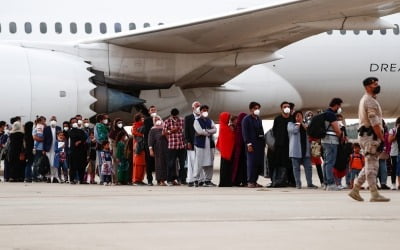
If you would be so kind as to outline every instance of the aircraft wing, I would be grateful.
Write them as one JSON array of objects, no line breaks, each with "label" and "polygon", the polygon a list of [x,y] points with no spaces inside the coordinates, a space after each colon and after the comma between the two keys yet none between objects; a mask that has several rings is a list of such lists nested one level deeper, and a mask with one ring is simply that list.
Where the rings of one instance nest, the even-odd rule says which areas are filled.
[{"label": "aircraft wing", "polygon": [[[400,11],[400,0],[279,0],[277,1],[266,1],[266,5],[238,11],[222,16],[214,17],[202,20],[187,22],[183,24],[166,25],[134,31],[125,32],[90,40],[85,40],[80,43],[96,43],[103,42],[129,48],[148,51],[192,54],[249,51],[259,51],[272,53],[287,45],[313,35],[332,29],[357,29],[361,30],[370,29],[392,28],[393,26],[378,18]],[[268,62],[268,58],[264,60],[254,59],[252,63],[251,53],[248,57],[249,65],[221,66],[206,64],[184,77],[180,85],[186,87],[205,86],[207,81],[214,85],[221,85],[253,64]]]}]

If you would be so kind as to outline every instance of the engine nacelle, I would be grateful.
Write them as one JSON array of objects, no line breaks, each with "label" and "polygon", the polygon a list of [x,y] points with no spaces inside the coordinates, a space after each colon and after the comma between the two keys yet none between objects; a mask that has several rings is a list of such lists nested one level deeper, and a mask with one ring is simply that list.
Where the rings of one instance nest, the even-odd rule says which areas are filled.
[{"label": "engine nacelle", "polygon": [[88,107],[97,100],[89,94],[96,86],[89,81],[93,74],[87,70],[90,66],[82,58],[54,51],[36,49],[32,49],[11,45],[0,45],[0,69],[2,92],[1,90],[0,102],[1,108],[0,115],[0,119],[8,121],[10,117],[21,116],[23,121],[34,120],[37,115],[43,115],[47,117],[52,115],[56,115],[59,121],[69,120],[69,118],[79,114],[85,117],[92,117],[95,113]]}]

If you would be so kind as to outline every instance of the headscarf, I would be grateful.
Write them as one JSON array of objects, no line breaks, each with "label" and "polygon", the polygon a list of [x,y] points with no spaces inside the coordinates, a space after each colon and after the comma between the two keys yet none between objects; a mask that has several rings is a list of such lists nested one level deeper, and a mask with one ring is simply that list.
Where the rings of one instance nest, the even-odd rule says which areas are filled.
[{"label": "headscarf", "polygon": [[108,137],[112,139],[113,140],[117,140],[117,136],[120,132],[124,133],[123,132],[127,133],[126,132],[124,128],[119,128],[118,125],[119,122],[123,122],[122,121],[120,118],[116,118],[113,123],[113,125],[110,132],[109,133]]},{"label": "headscarf", "polygon": [[219,129],[220,130],[216,147],[218,148],[221,154],[221,157],[226,160],[231,160],[232,155],[235,143],[235,133],[229,126],[230,113],[226,112],[222,112],[219,117],[220,118],[219,123],[220,124]]},{"label": "headscarf", "polygon": [[235,132],[235,140],[234,153],[233,160],[232,179],[233,183],[236,179],[238,170],[240,163],[240,157],[244,157],[240,154],[244,148],[244,142],[242,132],[242,121],[246,116],[247,114],[242,112],[238,115],[236,123]]},{"label": "headscarf", "polygon": [[[162,119],[159,115],[156,115],[153,119],[153,127],[150,129],[163,129],[164,123]],[[160,121],[162,122],[161,125],[156,125],[156,119],[162,120]]]},{"label": "headscarf", "polygon": [[23,126],[22,128],[21,122],[17,121],[12,124],[12,128],[10,132],[11,134],[19,132],[24,133]]}]

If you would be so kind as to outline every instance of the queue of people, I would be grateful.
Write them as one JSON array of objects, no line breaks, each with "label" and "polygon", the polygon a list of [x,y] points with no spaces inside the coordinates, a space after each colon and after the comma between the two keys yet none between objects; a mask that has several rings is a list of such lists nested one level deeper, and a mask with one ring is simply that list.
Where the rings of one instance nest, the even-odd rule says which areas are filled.
[{"label": "queue of people", "polygon": [[[157,108],[153,106],[135,115],[130,136],[124,129],[124,122],[118,118],[111,122],[107,114],[99,114],[96,118],[96,124],[90,124],[88,119],[84,119],[78,115],[58,126],[57,118],[53,115],[47,125],[45,117],[38,117],[34,123],[28,122],[22,127],[20,117],[15,117],[10,120],[12,126],[9,132],[5,131],[6,123],[0,121],[0,141],[1,153],[5,166],[4,176],[5,181],[17,181],[34,182],[41,181],[63,183],[96,184],[96,174],[101,185],[131,184],[135,186],[154,185],[153,180],[160,186],[186,185],[190,187],[213,187],[217,185],[212,182],[215,150],[219,150],[221,157],[219,187],[241,186],[251,188],[262,187],[258,182],[259,175],[268,176],[271,180],[270,188],[293,187],[300,189],[304,187],[301,179],[301,165],[305,170],[306,188],[319,188],[312,181],[312,164],[316,167],[321,187],[328,191],[341,190],[343,177],[347,186],[356,190],[352,197],[361,200],[357,195],[357,188],[361,188],[357,176],[362,175],[364,166],[368,165],[370,156],[361,142],[352,144],[348,143],[344,118],[341,114],[343,101],[339,98],[333,98],[325,111],[319,111],[323,115],[324,133],[319,139],[309,135],[309,127],[317,115],[310,111],[304,112],[295,110],[295,104],[285,101],[280,104],[281,112],[275,119],[270,134],[273,139],[273,145],[268,143],[266,160],[266,136],[260,117],[261,104],[254,102],[249,103],[249,112],[235,115],[223,111],[219,117],[219,133],[217,141],[213,141],[217,132],[216,123],[208,117],[209,107],[195,100],[192,105],[192,113],[183,118],[175,107],[164,121],[157,113]],[[394,129],[382,131],[386,145],[383,150],[388,154],[387,159],[380,155],[377,173],[382,189],[387,189],[387,161],[393,166],[392,177],[392,189],[396,189],[396,176],[399,184],[400,174],[397,130],[400,125],[400,118],[398,118]]]}]

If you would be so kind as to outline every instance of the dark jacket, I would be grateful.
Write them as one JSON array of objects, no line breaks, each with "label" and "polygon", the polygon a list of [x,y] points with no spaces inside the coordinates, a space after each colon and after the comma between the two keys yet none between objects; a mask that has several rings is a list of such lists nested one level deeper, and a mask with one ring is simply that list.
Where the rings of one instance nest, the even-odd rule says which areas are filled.
[{"label": "dark jacket", "polygon": [[[54,143],[52,133],[51,126],[46,126],[44,129],[43,134],[44,138],[43,143],[43,150],[47,152],[49,152],[51,148]],[[56,135],[60,130],[61,132],[61,127],[57,126],[56,127]]]},{"label": "dark jacket", "polygon": [[193,127],[195,119],[195,118],[194,114],[190,114],[185,117],[184,124],[184,132],[185,142],[186,144],[189,143],[193,145],[194,145],[195,131],[194,127]]}]

